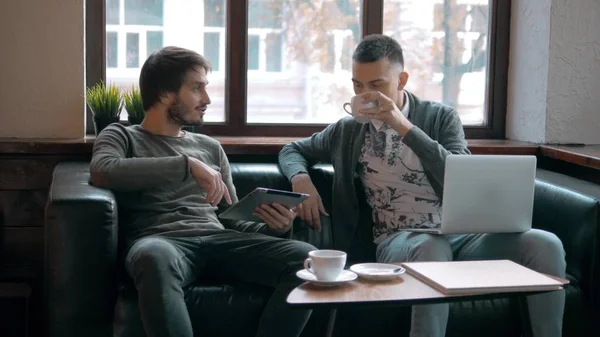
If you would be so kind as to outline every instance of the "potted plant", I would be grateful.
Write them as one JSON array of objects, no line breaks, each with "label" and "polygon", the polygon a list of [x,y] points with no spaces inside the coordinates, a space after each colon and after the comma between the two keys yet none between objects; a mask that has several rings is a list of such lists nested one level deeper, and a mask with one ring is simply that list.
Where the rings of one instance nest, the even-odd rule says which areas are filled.
[{"label": "potted plant", "polygon": [[122,94],[118,88],[114,85],[105,86],[104,82],[102,81],[92,87],[86,89],[86,101],[92,113],[94,121],[95,134],[97,135],[107,126],[112,123],[119,122],[121,111],[123,107],[123,101]]},{"label": "potted plant", "polygon": [[141,124],[145,116],[145,111],[143,107],[142,98],[139,89],[134,86],[133,85],[132,89],[124,94],[124,103],[128,116],[128,121],[132,124]]}]

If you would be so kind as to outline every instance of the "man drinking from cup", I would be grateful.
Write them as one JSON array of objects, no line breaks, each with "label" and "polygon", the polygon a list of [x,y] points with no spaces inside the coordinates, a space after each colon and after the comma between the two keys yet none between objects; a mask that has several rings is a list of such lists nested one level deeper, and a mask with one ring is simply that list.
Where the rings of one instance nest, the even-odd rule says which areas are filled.
[{"label": "man drinking from cup", "polygon": [[[441,207],[446,156],[451,155],[470,155],[459,115],[454,108],[435,102],[420,99],[404,89],[410,76],[404,69],[403,48],[393,39],[383,35],[369,35],[360,42],[353,55],[352,79],[356,96],[343,107],[351,116],[342,119],[311,137],[286,145],[279,154],[279,162],[283,172],[291,182],[294,191],[312,195],[304,203],[299,216],[316,230],[321,230],[321,223],[328,215],[317,191],[307,173],[309,165],[318,162],[327,162],[333,165],[335,172],[333,184],[332,228],[336,249],[347,251],[349,260],[354,262],[371,257],[364,253],[373,247],[376,262],[435,261],[486,259],[509,259],[542,273],[565,277],[566,262],[561,242],[554,234],[534,229],[524,233],[502,234],[438,235],[410,232],[404,229],[438,227],[441,223]],[[565,297],[564,290],[528,297],[533,336],[561,336]],[[418,305],[412,308],[411,336],[445,336],[449,310],[449,304]],[[372,210],[368,218],[362,217],[359,205],[364,200]],[[369,239],[375,247],[364,246],[365,230],[373,232]],[[355,172],[359,175],[362,188],[355,188]]]}]

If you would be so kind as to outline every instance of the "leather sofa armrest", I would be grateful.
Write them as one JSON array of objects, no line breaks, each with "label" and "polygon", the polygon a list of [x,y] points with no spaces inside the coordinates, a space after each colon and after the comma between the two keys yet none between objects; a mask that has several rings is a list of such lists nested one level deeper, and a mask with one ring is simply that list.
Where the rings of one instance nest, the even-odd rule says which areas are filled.
[{"label": "leather sofa armrest", "polygon": [[591,196],[582,194],[570,189],[542,180],[536,180],[533,220],[533,227],[554,233],[561,241],[566,252],[567,273],[573,276],[580,284],[584,292],[591,295],[591,300],[596,308],[600,308],[600,286],[599,282],[600,272],[599,258],[600,254],[600,205],[597,199]]},{"label": "leather sofa armrest", "polygon": [[73,162],[58,164],[54,171],[45,213],[45,289],[48,336],[112,336],[113,311],[117,296],[118,217],[115,197],[111,191],[97,188],[90,185],[88,163]]}]

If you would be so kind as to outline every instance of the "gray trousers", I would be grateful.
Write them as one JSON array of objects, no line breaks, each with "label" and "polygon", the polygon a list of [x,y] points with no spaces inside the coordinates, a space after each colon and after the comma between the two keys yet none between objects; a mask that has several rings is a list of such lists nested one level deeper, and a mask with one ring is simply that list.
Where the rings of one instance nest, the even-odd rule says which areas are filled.
[{"label": "gray trousers", "polygon": [[287,295],[293,288],[302,283],[294,273],[303,268],[303,261],[314,247],[307,243],[294,240],[281,239],[257,233],[242,233],[230,230],[225,230],[217,234],[199,237],[149,237],[138,240],[128,251],[125,261],[127,271],[134,281],[138,293],[140,314],[146,334],[150,337],[193,337],[193,331],[191,322],[184,299],[183,288],[196,280],[207,270],[250,283],[271,287],[275,290],[263,312],[259,322],[257,336],[299,336],[310,316],[311,310],[291,309],[286,302]]},{"label": "gray trousers", "polygon": [[[554,234],[544,231],[533,229],[527,232],[504,234],[439,235],[409,232],[398,232],[389,236],[377,246],[376,255],[377,261],[386,263],[414,261],[441,261],[466,260],[508,259],[539,272],[564,278],[566,269],[565,253],[561,242]],[[527,300],[534,337],[562,337],[562,324],[566,294],[562,290],[545,294],[528,296]],[[449,304],[412,306],[411,337],[441,337],[445,336],[449,310]]]}]

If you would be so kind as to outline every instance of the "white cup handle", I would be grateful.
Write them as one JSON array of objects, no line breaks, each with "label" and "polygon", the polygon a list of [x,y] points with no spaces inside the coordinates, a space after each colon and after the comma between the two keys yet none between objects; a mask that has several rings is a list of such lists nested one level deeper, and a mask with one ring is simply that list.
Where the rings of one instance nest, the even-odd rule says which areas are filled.
[{"label": "white cup handle", "polygon": [[313,274],[314,274],[314,271],[312,269],[312,259],[310,258],[306,258],[304,262],[304,268],[309,272]]},{"label": "white cup handle", "polygon": [[343,104],[343,110],[350,115],[352,115],[352,112],[347,110],[346,107],[346,106],[350,106],[350,111],[351,109],[351,104],[346,102],[346,103]]}]

